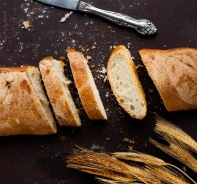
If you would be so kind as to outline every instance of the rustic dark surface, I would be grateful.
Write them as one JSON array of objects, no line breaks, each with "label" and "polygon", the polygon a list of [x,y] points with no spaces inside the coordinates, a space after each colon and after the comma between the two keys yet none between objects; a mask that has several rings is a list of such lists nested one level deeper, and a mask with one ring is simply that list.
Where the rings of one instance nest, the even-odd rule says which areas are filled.
[{"label": "rustic dark surface", "polygon": [[[138,65],[142,65],[138,51],[139,49],[148,48],[167,49],[177,47],[197,47],[197,26],[196,22],[197,0],[175,0],[171,1],[147,0],[135,0],[131,1],[119,0],[96,0],[86,1],[97,7],[126,14],[135,18],[145,18],[150,20],[155,24],[158,29],[158,34],[151,36],[144,36],[140,35],[134,30],[121,27],[95,16],[78,12],[74,12],[63,24],[59,22],[64,15],[70,11],[45,5],[29,0],[0,0],[0,66],[38,65],[39,61],[45,57],[50,55],[57,59],[62,56],[66,57],[66,47],[73,47],[77,50],[84,50],[84,55],[89,55],[93,59],[88,63],[94,66],[93,74],[100,92],[106,110],[107,108],[108,122],[97,122],[88,120],[87,116],[79,103],[77,103],[82,121],[82,127],[78,129],[63,127],[58,127],[58,134],[50,136],[20,136],[0,137],[0,183],[17,184],[41,184],[45,183],[54,184],[60,183],[79,184],[90,184],[97,183],[93,176],[70,169],[66,169],[66,165],[64,161],[64,156],[73,150],[78,145],[88,149],[107,152],[122,151],[126,151],[130,148],[157,156],[168,162],[176,164],[179,168],[185,168],[188,174],[197,180],[197,176],[189,169],[182,164],[168,156],[158,149],[149,143],[149,137],[153,135],[154,122],[152,112],[156,112],[179,126],[196,140],[197,114],[196,110],[183,112],[167,113],[155,88],[144,67],[138,67],[138,73],[146,94],[148,105],[148,113],[146,118],[140,121],[133,119],[129,116],[120,108],[111,92],[108,82],[104,83],[101,71],[106,65],[110,52],[111,47],[122,44],[128,47],[134,57],[134,62]],[[29,21],[32,26],[29,30],[23,28],[23,21]],[[78,97],[73,83],[71,89],[73,97],[78,101]],[[73,81],[69,67],[68,65],[65,71],[66,76]],[[62,136],[66,137],[65,141],[61,141]],[[125,137],[132,141],[124,141]],[[105,97],[109,92],[109,98]],[[96,45],[95,50],[91,47]]]}]

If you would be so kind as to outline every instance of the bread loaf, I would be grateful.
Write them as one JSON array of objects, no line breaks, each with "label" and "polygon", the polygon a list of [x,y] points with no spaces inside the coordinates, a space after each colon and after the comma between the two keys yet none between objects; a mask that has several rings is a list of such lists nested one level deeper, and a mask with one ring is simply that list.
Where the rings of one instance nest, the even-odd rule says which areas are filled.
[{"label": "bread loaf", "polygon": [[120,45],[115,48],[112,52],[108,60],[107,67],[107,76],[113,92],[120,106],[132,117],[138,119],[142,119],[146,116],[147,110],[147,105],[144,92],[138,77],[136,67],[133,61],[130,53],[128,49],[127,50],[125,46]]},{"label": "bread loaf", "polygon": [[81,121],[76,107],[72,97],[70,93],[68,85],[70,84],[70,81],[65,77],[64,73],[64,69],[65,63],[62,61],[58,61],[54,59],[51,57],[47,57],[40,61],[39,66],[44,84],[46,91],[50,101],[55,114],[55,116],[61,126],[67,126],[80,127],[81,125]]},{"label": "bread loaf", "polygon": [[107,116],[102,102],[97,88],[91,72],[86,60],[81,52],[77,52],[75,49],[69,48],[68,47],[67,51],[71,69],[72,71],[73,76],[78,92],[80,99],[85,110],[88,116],[91,120],[106,120]]},{"label": "bread loaf", "polygon": [[139,51],[141,57],[144,64],[147,69],[149,75],[152,79],[163,101],[165,106],[168,111],[177,111],[182,110],[197,109],[197,49],[191,48],[176,48],[174,49],[165,50],[147,49],[143,49]]},{"label": "bread loaf", "polygon": [[40,80],[40,73],[37,67],[30,66],[21,68],[20,67],[0,68],[0,122],[0,136],[17,135],[26,134],[41,135],[45,135],[52,134],[56,133],[56,124],[51,110],[49,104],[42,87]]}]

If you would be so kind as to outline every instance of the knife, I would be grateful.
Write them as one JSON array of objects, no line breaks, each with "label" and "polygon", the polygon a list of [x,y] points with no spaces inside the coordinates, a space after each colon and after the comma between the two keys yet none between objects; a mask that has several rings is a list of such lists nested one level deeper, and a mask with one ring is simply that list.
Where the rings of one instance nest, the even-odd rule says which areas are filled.
[{"label": "knife", "polygon": [[148,20],[144,19],[135,19],[126,15],[119,13],[114,12],[101,9],[95,7],[85,2],[78,0],[34,0],[36,1],[54,6],[55,6],[72,10],[75,10],[83,12],[91,13],[104,18],[117,24],[121,26],[132,28],[139,32],[140,34],[147,35],[151,35],[156,33],[157,32],[157,28],[155,27],[153,23]]}]

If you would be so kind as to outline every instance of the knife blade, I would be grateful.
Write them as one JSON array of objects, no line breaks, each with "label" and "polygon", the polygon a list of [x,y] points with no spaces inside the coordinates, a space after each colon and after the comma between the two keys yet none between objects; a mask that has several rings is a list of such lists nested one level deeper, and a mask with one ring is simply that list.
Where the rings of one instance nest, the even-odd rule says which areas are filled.
[{"label": "knife blade", "polygon": [[97,8],[89,4],[79,0],[34,0],[45,4],[47,4],[63,8],[73,10],[90,13],[104,18],[117,24],[121,26],[127,27],[135,29],[139,33],[145,35],[151,35],[156,33],[157,31],[157,29],[153,23],[148,20],[144,19],[135,19],[129,16],[123,14],[105,10]]},{"label": "knife blade", "polygon": [[50,5],[59,7],[68,9],[73,10],[77,10],[78,4],[79,4],[79,0],[34,0],[45,4],[49,4]]}]

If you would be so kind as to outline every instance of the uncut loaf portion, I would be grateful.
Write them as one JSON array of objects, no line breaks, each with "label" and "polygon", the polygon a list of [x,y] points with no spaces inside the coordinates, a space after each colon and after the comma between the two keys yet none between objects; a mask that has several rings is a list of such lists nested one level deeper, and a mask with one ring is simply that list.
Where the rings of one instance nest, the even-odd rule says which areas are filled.
[{"label": "uncut loaf portion", "polygon": [[37,67],[31,66],[24,67],[4,67],[0,68],[0,122],[0,136],[20,135],[25,134],[40,135],[44,135],[53,134],[57,132],[56,127],[56,122],[54,118],[47,99],[44,92],[40,79],[40,73]]},{"label": "uncut loaf portion", "polygon": [[165,106],[168,111],[176,111],[193,109],[197,109],[197,49],[193,48],[175,48],[173,49],[164,50],[152,49],[143,49],[139,51],[142,60],[147,70],[149,75],[153,81],[163,101]]},{"label": "uncut loaf portion", "polygon": [[47,57],[40,61],[39,66],[42,77],[46,91],[53,109],[55,116],[60,126],[80,127],[81,125],[81,121],[76,107],[72,97],[70,93],[69,87],[70,81],[65,77],[64,72],[64,70],[65,62],[56,60],[51,57]]},{"label": "uncut loaf portion", "polygon": [[68,48],[67,50],[67,54],[70,64],[71,69],[75,83],[80,99],[85,110],[90,120],[106,120],[107,118],[106,112],[105,110],[96,85],[94,80],[90,69],[87,63],[87,61],[84,57],[82,53],[83,52],[79,52],[72,48]]},{"label": "uncut loaf portion", "polygon": [[147,110],[147,104],[144,91],[140,82],[137,72],[135,64],[132,59],[131,55],[129,51],[125,46],[121,45],[119,45],[112,51],[108,60],[107,67],[107,75],[110,85],[115,96],[120,106],[132,117],[138,119],[142,119],[146,116]]}]

